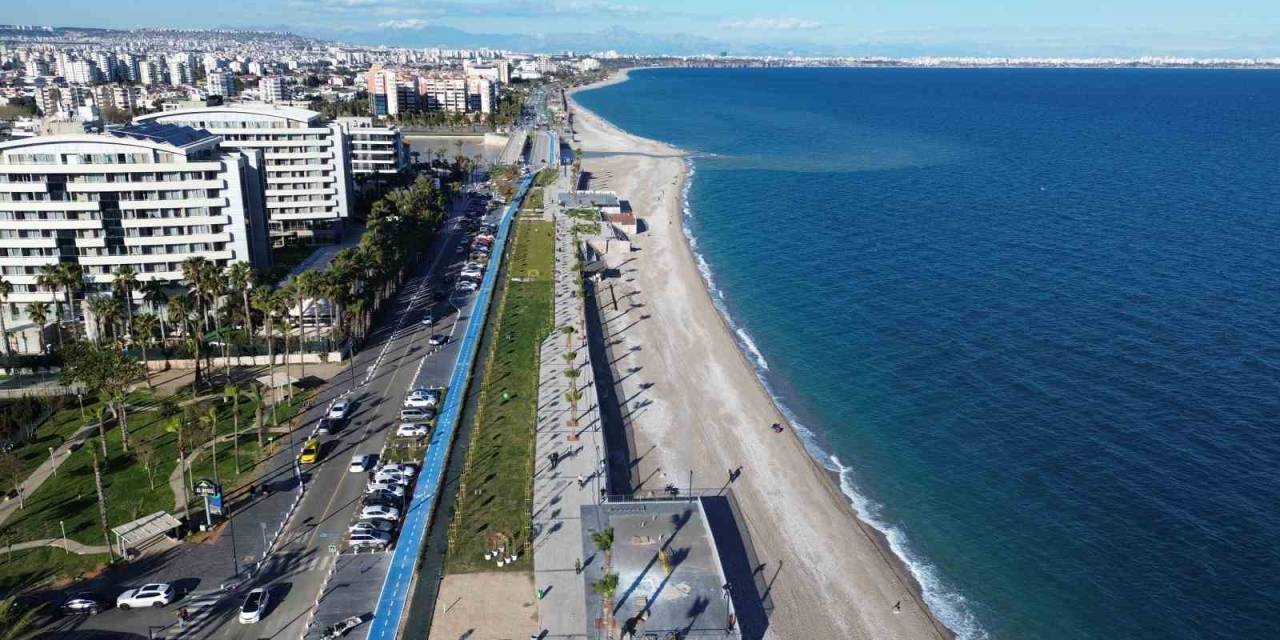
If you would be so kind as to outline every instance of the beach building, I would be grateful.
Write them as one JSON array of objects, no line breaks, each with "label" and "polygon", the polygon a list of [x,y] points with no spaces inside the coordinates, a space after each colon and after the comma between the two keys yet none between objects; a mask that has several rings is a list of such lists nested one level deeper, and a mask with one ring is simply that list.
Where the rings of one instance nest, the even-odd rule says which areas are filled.
[{"label": "beach building", "polygon": [[350,151],[346,130],[337,123],[325,121],[319,113],[301,108],[258,103],[181,108],[138,117],[137,122],[159,122],[205,129],[223,138],[223,147],[262,151],[265,161],[267,214],[273,243],[282,246],[286,241],[331,242],[341,237],[343,223],[351,216],[353,191]]},{"label": "beach building", "polygon": [[378,125],[369,117],[339,117],[336,122],[347,132],[351,151],[351,162],[352,174],[358,178],[377,174],[393,175],[409,169],[409,149],[398,127],[391,125]]},{"label": "beach building", "polygon": [[114,270],[129,265],[141,281],[178,282],[182,277],[182,261],[199,256],[219,266],[246,261],[261,269],[268,266],[262,154],[257,151],[224,148],[219,137],[206,131],[151,122],[94,134],[72,134],[37,136],[0,143],[0,272],[15,289],[1,309],[15,351],[38,352],[40,328],[31,324],[28,312],[32,302],[46,302],[51,320],[61,294],[36,286],[41,266],[65,262],[78,263],[83,271],[84,287],[78,295],[89,297],[110,293]]}]

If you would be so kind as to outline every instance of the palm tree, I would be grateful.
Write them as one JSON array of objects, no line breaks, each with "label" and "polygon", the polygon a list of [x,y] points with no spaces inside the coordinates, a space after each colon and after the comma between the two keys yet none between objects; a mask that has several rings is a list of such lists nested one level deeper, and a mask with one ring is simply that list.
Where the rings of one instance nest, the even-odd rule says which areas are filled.
[{"label": "palm tree", "polygon": [[122,296],[123,300],[126,327],[125,333],[132,337],[134,331],[133,324],[133,293],[139,282],[135,270],[126,264],[117,268],[113,275],[112,286],[113,290]]},{"label": "palm tree", "polygon": [[[231,265],[227,271],[227,278],[232,288],[240,293],[243,307],[244,319],[244,327],[251,347],[254,339],[253,321],[252,320],[250,298],[254,285],[255,274],[251,265],[246,262],[238,262]],[[256,350],[252,352],[256,355]]]},{"label": "palm tree", "polygon": [[167,343],[168,334],[165,324],[165,317],[161,308],[168,302],[169,296],[165,283],[159,280],[148,280],[142,282],[141,287],[144,299],[150,307],[151,312],[159,318],[160,328],[160,340],[162,345]]},{"label": "palm tree", "polygon": [[36,301],[29,304],[27,308],[27,313],[28,317],[37,328],[37,335],[40,353],[44,353],[45,348],[43,331],[48,319],[48,306],[46,302],[40,301]]},{"label": "palm tree", "polygon": [[74,292],[83,286],[83,270],[77,262],[60,262],[58,266],[59,280],[64,290],[67,308],[74,326],[77,316],[74,305]]},{"label": "palm tree", "polygon": [[37,617],[44,605],[28,608],[24,611],[17,602],[17,594],[5,596],[0,602],[0,640],[21,640],[34,636],[38,627]]},{"label": "palm tree", "polygon": [[578,426],[578,414],[577,412],[578,402],[582,400],[583,396],[582,392],[575,388],[572,388],[565,392],[564,396],[571,404],[570,425],[574,427]]},{"label": "palm tree", "polygon": [[[36,280],[37,286],[47,290],[51,293],[57,293],[62,287],[62,274],[59,263],[41,265]],[[55,314],[58,334],[59,344],[63,344],[62,327],[62,302],[55,297]],[[41,347],[43,353],[43,343]]]},{"label": "palm tree", "polygon": [[105,422],[107,398],[99,397],[99,403],[93,408],[93,413],[97,423],[104,459],[108,456],[107,450],[105,426]]},{"label": "palm tree", "polygon": [[611,550],[614,539],[614,529],[611,527],[599,531],[593,532],[591,536],[594,544],[599,551],[604,555],[604,571],[607,575],[611,570]]},{"label": "palm tree", "polygon": [[211,440],[210,442],[213,468],[214,483],[220,484],[217,457],[217,423],[218,421],[217,410],[215,406],[210,406],[205,415],[200,418],[208,427],[211,433]]},{"label": "palm tree", "polygon": [[148,388],[153,388],[149,373],[150,369],[148,365],[148,348],[154,344],[156,328],[161,321],[159,317],[150,313],[140,314],[133,319],[134,328],[136,332],[133,336],[133,341],[140,346],[144,373]]},{"label": "palm tree", "polygon": [[264,451],[264,426],[265,398],[260,387],[256,385],[251,384],[247,395],[254,404],[254,411],[255,423],[259,452]]},{"label": "palm tree", "polygon": [[120,428],[123,452],[127,454],[129,450],[128,427],[127,422],[126,405],[127,397],[123,389],[119,389],[112,393],[110,397],[116,419]]},{"label": "palm tree", "polygon": [[180,328],[183,333],[183,339],[192,349],[192,355],[195,366],[192,392],[194,397],[196,388],[201,381],[201,368],[200,363],[201,353],[200,346],[202,342],[200,335],[199,322],[191,318],[193,302],[188,294],[180,294],[172,297],[168,300],[167,309],[170,321],[176,329]]},{"label": "palm tree", "polygon": [[606,621],[606,627],[610,631],[607,635],[612,636],[611,632],[614,623],[613,598],[619,584],[619,576],[615,573],[606,573],[601,580],[594,582],[591,586],[593,591],[601,595],[603,604]]},{"label": "palm tree", "polygon": [[299,274],[294,278],[292,290],[296,299],[298,314],[299,343],[300,363],[300,379],[306,377],[305,364],[307,328],[304,319],[304,301],[306,297],[311,297],[313,324],[315,319],[315,309],[318,301],[315,296],[315,290],[317,286],[317,274],[308,271]]},{"label": "palm tree", "polygon": [[576,329],[570,325],[564,325],[559,328],[559,330],[566,338],[566,349],[571,349],[571,340],[574,333],[576,333]]},{"label": "palm tree", "polygon": [[238,425],[239,413],[239,403],[241,395],[239,387],[233,384],[228,384],[224,389],[224,395],[232,400],[233,406],[233,447],[237,476],[241,472],[239,455],[238,451],[239,429]]},{"label": "palm tree", "polygon": [[3,336],[3,352],[6,357],[11,355],[8,330],[4,318],[4,311],[3,307],[7,306],[8,298],[13,292],[13,284],[6,280],[0,277],[0,336]]},{"label": "palm tree", "polygon": [[274,395],[275,391],[274,377],[275,371],[274,342],[274,293],[269,286],[264,285],[253,288],[252,296],[252,307],[262,313],[265,326],[265,336],[267,345],[269,374],[272,382],[273,401],[278,401],[278,397]]},{"label": "palm tree", "polygon": [[175,433],[177,437],[177,444],[178,462],[181,478],[182,504],[184,521],[189,519],[189,497],[187,493],[188,480],[187,447],[185,416],[181,413],[173,416],[165,428],[168,432]]}]

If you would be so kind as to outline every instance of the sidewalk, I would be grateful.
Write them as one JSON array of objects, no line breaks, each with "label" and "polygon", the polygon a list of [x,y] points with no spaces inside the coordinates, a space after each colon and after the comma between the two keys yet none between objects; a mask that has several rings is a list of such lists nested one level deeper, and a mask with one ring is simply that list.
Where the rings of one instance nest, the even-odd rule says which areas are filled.
[{"label": "sidewalk", "polygon": [[[600,419],[583,322],[583,302],[574,283],[575,258],[570,219],[555,214],[554,195],[566,180],[563,176],[545,193],[546,210],[556,221],[555,329],[542,345],[534,479],[533,548],[536,586],[544,594],[538,605],[541,626],[551,638],[584,638],[588,624],[584,585],[579,566],[591,561],[582,554],[583,525],[578,517],[582,506],[598,504],[603,489],[602,462],[606,451],[600,429]],[[573,384],[581,392],[575,424],[571,403],[564,397]],[[583,372],[571,382],[563,373],[571,364],[564,355],[569,352],[576,353],[572,366]],[[577,332],[567,339],[558,327],[573,326]]]},{"label": "sidewalk", "polygon": [[[87,425],[82,428],[55,450],[51,458],[44,461],[17,487],[22,496],[30,496],[66,461],[71,450],[79,446],[89,437],[95,433],[95,425]],[[20,509],[21,503],[16,497],[0,504],[0,527]]]}]

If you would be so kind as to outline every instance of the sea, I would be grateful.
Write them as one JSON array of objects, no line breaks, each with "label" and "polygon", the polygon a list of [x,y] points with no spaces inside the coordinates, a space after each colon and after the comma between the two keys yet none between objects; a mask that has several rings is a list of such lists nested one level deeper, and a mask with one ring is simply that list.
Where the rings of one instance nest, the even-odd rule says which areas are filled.
[{"label": "sea", "polygon": [[692,154],[685,223],[713,293],[759,373],[864,519],[883,531],[920,583],[934,613],[964,639],[1280,639],[1280,72],[1239,70],[798,68],[794,69],[666,69],[632,72],[630,81],[578,94],[577,101],[629,132],[674,144]]}]

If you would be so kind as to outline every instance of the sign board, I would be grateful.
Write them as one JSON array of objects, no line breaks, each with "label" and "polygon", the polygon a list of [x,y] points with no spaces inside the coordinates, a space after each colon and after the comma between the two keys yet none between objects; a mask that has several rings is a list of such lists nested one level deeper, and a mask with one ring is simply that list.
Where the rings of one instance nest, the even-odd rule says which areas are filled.
[{"label": "sign board", "polygon": [[218,484],[208,479],[202,479],[195,484],[194,491],[196,495],[212,495],[220,492],[220,488]]},{"label": "sign board", "polygon": [[329,546],[328,544],[328,552],[331,553],[335,554],[338,552],[337,545],[330,544]]},{"label": "sign board", "polygon": [[213,515],[223,515],[224,511],[223,502],[223,497],[221,493],[215,493],[208,496],[208,511]]}]

